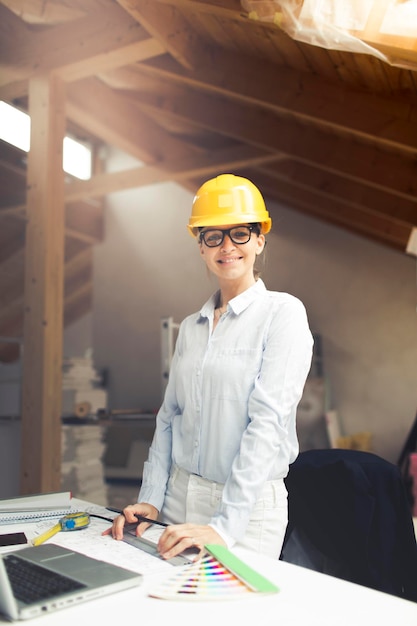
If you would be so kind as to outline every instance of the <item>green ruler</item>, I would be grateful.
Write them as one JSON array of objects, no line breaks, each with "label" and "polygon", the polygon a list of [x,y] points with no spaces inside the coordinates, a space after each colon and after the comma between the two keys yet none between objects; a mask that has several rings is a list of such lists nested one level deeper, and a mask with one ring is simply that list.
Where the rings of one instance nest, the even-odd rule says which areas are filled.
[{"label": "green ruler", "polygon": [[274,584],[238,558],[224,546],[213,544],[209,544],[204,547],[217,561],[254,591],[265,593],[275,593],[279,592],[279,588]]}]

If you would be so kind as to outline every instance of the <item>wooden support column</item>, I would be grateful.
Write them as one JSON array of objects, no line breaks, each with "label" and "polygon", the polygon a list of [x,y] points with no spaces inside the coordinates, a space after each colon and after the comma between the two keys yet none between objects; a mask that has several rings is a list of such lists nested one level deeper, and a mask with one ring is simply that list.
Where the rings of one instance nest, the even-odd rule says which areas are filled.
[{"label": "wooden support column", "polygon": [[63,315],[64,237],[64,199],[63,140],[65,133],[65,87],[59,77],[42,75],[31,79],[29,87],[29,111],[31,119],[31,141],[27,170],[27,218],[25,257],[25,282],[21,453],[20,467],[21,481],[20,490],[22,494],[55,491],[60,489],[61,473],[61,415]]}]

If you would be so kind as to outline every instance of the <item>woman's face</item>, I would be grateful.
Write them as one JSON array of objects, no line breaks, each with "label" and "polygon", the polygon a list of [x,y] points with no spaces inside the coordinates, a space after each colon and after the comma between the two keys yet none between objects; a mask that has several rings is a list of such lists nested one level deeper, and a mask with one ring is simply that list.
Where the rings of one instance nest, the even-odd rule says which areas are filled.
[{"label": "woman's face", "polygon": [[[265,238],[263,234],[258,235],[256,230],[248,231],[249,224],[241,225],[231,224],[227,225],[204,227],[201,232],[208,244],[215,243],[221,239],[220,234],[224,237],[220,245],[209,247],[201,237],[200,240],[200,252],[209,270],[220,280],[235,280],[248,278],[253,282],[253,270],[256,256],[263,251],[265,244]],[[239,241],[246,241],[246,243],[239,243]],[[225,232],[233,229],[231,233]]]}]

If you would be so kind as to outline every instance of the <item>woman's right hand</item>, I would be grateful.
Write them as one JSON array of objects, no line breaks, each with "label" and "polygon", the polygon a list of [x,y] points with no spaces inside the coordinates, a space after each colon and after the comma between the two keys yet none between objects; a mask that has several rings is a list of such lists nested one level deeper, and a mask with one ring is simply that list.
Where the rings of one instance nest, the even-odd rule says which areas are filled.
[{"label": "woman's right hand", "polygon": [[[123,539],[123,531],[125,524],[137,523],[138,519],[134,516],[138,514],[148,518],[156,520],[158,517],[159,512],[155,507],[147,503],[137,503],[135,504],[126,506],[123,510],[123,514],[119,515],[115,518],[114,518],[112,526],[104,531],[101,535],[106,535],[111,534],[114,539],[119,540]],[[143,532],[151,525],[145,522],[141,522],[137,524],[136,533],[137,536],[141,536]]]}]

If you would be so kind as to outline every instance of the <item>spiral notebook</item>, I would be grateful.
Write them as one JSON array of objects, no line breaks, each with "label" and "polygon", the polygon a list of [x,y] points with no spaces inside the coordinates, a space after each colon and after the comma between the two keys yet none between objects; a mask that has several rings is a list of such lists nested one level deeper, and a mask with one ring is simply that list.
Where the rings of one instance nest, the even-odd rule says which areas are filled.
[{"label": "spiral notebook", "polygon": [[0,500],[0,524],[5,524],[18,523],[26,521],[36,521],[47,518],[61,517],[73,511],[71,504],[71,492],[52,492],[54,493],[39,494],[17,497],[5,500]]}]

